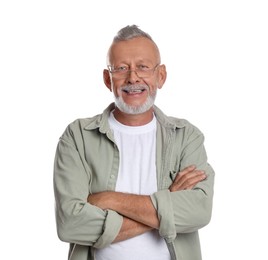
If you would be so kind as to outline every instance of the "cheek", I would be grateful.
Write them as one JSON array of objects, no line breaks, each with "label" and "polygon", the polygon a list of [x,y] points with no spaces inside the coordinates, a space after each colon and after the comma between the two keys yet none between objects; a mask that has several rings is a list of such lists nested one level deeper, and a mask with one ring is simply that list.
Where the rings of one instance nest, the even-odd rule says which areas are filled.
[{"label": "cheek", "polygon": [[112,91],[114,94],[114,96],[119,97],[121,94],[122,96],[122,93],[120,89],[121,89],[121,85],[117,83],[118,84],[112,83]]},{"label": "cheek", "polygon": [[159,87],[159,83],[156,79],[155,81],[149,82],[148,83],[149,88],[150,92],[151,93],[155,93]]}]

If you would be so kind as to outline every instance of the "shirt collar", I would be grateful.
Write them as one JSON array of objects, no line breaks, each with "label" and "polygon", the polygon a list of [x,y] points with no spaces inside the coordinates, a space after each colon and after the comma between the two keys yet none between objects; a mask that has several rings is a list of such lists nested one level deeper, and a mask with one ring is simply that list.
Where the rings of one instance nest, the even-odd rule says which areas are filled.
[{"label": "shirt collar", "polygon": [[[103,112],[103,113],[92,118],[91,122],[85,126],[85,130],[92,130],[98,128],[100,129],[100,132],[105,133],[110,130],[108,119],[111,111],[115,108],[115,104],[111,103]],[[154,105],[154,111],[157,121],[159,121],[161,125],[165,126],[165,127],[174,129],[175,130],[177,128],[181,128],[185,127],[187,121],[183,119],[180,119],[172,117],[166,116],[158,107]]]}]

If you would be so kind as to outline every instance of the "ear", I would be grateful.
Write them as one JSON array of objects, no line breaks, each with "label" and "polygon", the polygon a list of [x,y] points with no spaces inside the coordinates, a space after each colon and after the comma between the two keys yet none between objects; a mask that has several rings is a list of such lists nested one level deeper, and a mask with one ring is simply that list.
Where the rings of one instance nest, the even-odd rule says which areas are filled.
[{"label": "ear", "polygon": [[108,89],[112,92],[112,87],[110,74],[108,70],[106,69],[104,69],[103,72],[103,79],[105,84]]},{"label": "ear", "polygon": [[166,80],[167,76],[166,66],[163,64],[159,66],[158,73],[158,84],[159,82],[158,88],[161,89],[164,84]]}]

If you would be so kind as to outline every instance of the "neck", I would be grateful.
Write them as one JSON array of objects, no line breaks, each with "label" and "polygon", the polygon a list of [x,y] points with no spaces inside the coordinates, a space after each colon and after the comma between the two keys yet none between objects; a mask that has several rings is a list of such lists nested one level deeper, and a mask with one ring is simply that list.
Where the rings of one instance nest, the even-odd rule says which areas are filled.
[{"label": "neck", "polygon": [[116,107],[114,111],[114,116],[116,120],[125,125],[132,126],[139,126],[147,124],[152,121],[153,117],[153,108],[150,109],[144,113],[140,114],[128,114],[121,111]]}]

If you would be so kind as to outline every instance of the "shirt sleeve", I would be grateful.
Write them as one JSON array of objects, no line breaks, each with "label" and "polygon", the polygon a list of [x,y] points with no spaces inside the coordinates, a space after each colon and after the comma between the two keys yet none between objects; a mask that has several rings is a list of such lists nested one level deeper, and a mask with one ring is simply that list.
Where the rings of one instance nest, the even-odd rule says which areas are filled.
[{"label": "shirt sleeve", "polygon": [[210,222],[212,210],[214,176],[214,171],[207,161],[207,157],[204,145],[204,135],[197,130],[188,135],[184,135],[184,139],[186,140],[180,155],[180,167],[179,171],[192,164],[196,165],[198,169],[206,171],[207,178],[203,181],[199,183],[191,190],[186,190],[174,192],[170,192],[168,189],[161,190],[151,195],[152,201],[158,213],[160,223],[159,234],[168,241],[173,241],[178,233],[189,233],[194,232],[208,224]]},{"label": "shirt sleeve", "polygon": [[58,144],[55,158],[54,169],[54,188],[56,205],[56,219],[58,236],[62,241],[84,245],[93,246],[97,248],[102,248],[112,243],[119,232],[123,221],[122,216],[115,212],[110,210],[105,211],[88,203],[87,198],[90,192],[91,173],[83,155],[79,152],[75,143],[68,135],[61,138]]}]

